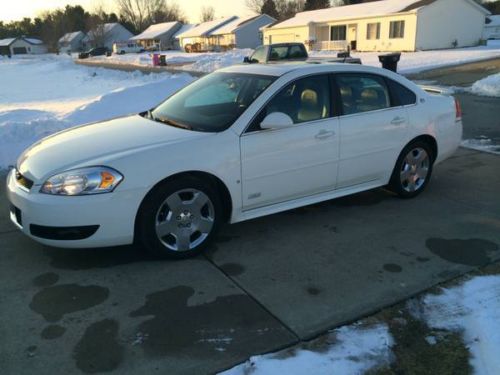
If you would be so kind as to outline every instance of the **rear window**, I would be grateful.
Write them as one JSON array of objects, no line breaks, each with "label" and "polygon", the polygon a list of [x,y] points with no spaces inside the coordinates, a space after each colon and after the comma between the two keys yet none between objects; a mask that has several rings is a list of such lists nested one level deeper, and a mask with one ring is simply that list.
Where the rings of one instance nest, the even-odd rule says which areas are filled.
[{"label": "rear window", "polygon": [[393,102],[393,106],[398,106],[411,105],[416,103],[417,99],[416,95],[414,92],[400,84],[390,79],[386,79],[392,96]]}]

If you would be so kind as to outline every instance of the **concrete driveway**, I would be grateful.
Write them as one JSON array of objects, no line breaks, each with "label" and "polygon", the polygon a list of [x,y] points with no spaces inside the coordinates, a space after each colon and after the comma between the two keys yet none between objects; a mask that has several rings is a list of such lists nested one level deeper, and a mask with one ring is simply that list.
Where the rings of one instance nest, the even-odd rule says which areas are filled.
[{"label": "concrete driveway", "polygon": [[230,367],[254,354],[272,351],[313,337],[337,325],[355,320],[378,309],[409,297],[433,285],[500,258],[500,195],[500,156],[460,149],[456,156],[437,167],[428,191],[415,200],[403,201],[382,190],[376,190],[243,223],[225,227],[206,257],[176,262],[155,261],[142,255],[141,250],[129,247],[80,251],[48,248],[37,244],[16,231],[6,219],[7,207],[2,184],[0,231],[0,366],[2,374],[51,374],[112,372],[117,373],[211,373]]}]

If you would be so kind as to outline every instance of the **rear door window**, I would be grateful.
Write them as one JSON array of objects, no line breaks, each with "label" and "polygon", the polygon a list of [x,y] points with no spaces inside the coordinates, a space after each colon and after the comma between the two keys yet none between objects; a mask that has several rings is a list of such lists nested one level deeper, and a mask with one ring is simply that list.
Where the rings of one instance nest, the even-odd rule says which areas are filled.
[{"label": "rear door window", "polygon": [[399,83],[390,79],[386,79],[388,85],[391,92],[391,96],[393,101],[393,106],[400,106],[411,105],[416,104],[417,98],[416,94],[412,91]]},{"label": "rear door window", "polygon": [[308,56],[307,55],[305,51],[301,46],[298,45],[294,45],[289,47],[288,57],[291,59],[305,58]]},{"label": "rear door window", "polygon": [[336,80],[341,97],[343,114],[347,115],[384,109],[392,107],[388,88],[383,77],[371,74],[366,74],[350,73],[348,74],[340,74],[336,75]]}]

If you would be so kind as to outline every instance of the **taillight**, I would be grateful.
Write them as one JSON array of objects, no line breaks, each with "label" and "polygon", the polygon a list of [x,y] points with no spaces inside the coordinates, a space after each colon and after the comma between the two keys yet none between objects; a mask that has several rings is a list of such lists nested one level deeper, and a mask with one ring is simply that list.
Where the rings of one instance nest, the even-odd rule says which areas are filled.
[{"label": "taillight", "polygon": [[456,117],[456,121],[458,121],[462,119],[462,109],[459,101],[456,97],[455,99]]}]

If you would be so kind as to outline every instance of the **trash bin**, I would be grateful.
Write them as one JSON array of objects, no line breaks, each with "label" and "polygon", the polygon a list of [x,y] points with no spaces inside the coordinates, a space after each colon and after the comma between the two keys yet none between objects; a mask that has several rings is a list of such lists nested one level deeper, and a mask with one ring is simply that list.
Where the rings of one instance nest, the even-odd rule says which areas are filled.
[{"label": "trash bin", "polygon": [[379,55],[379,60],[382,65],[383,68],[386,69],[390,70],[394,72],[398,72],[397,71],[398,62],[400,61],[401,53],[390,53],[392,54]]},{"label": "trash bin", "polygon": [[153,59],[153,66],[159,66],[160,64],[160,59],[159,57],[160,55],[156,53],[155,53],[152,55]]},{"label": "trash bin", "polygon": [[167,65],[166,60],[166,55],[160,55],[159,61],[159,65],[161,66],[165,66]]}]

